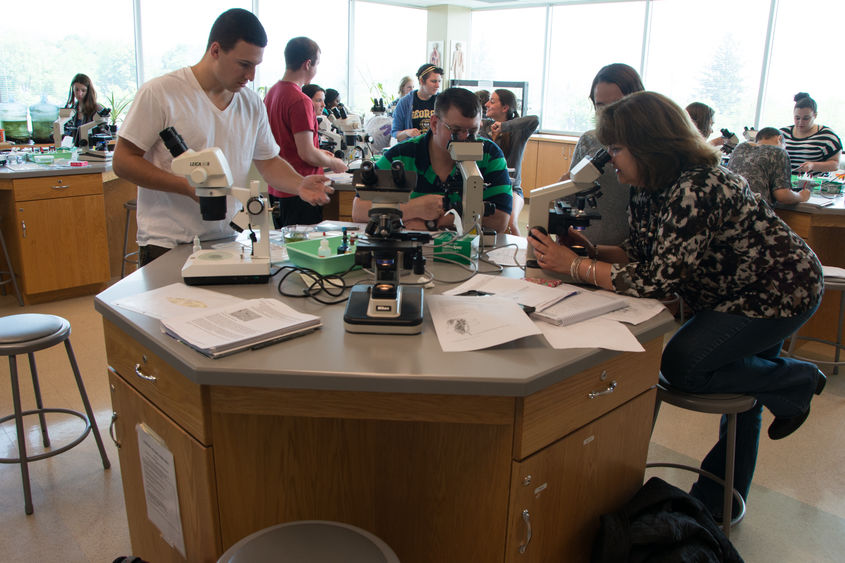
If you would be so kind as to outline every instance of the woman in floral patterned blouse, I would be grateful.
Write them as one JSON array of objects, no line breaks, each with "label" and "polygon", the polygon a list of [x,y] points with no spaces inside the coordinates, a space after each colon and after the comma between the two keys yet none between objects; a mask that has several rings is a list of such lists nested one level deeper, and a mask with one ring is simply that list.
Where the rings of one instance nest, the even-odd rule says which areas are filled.
[{"label": "woman in floral patterned blouse", "polygon": [[[776,416],[767,433],[773,439],[783,438],[798,428],[808,416],[812,396],[821,392],[826,380],[813,364],[779,356],[783,341],[805,323],[817,309],[823,289],[821,266],[813,251],[767,205],[759,203],[743,178],[719,166],[719,153],[702,138],[683,109],[663,95],[639,91],[606,107],[599,117],[596,137],[608,148],[620,183],[634,185],[629,206],[629,238],[620,246],[595,246],[574,230],[559,243],[533,229],[529,239],[542,268],[571,275],[577,281],[593,284],[622,294],[663,299],[676,293],[696,312],[666,345],[660,371],[673,387],[695,393],[742,393],[758,398],[757,406],[738,417],[735,485],[744,498],[748,493],[756,460],[763,405]],[[693,487],[692,494],[704,502],[717,517],[721,517],[722,486],[702,478]],[[702,463],[702,468],[722,477],[725,464],[725,421],[723,417],[719,441]],[[578,243],[588,249],[588,257],[578,257],[567,245]]]}]

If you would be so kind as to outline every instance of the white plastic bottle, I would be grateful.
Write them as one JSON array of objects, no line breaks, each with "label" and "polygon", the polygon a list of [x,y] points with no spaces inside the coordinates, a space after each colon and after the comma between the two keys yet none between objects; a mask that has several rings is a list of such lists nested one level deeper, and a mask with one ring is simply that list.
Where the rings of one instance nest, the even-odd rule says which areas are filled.
[{"label": "white plastic bottle", "polygon": [[324,237],[321,239],[320,244],[318,251],[318,256],[322,258],[331,256],[331,251],[328,243],[328,239]]}]

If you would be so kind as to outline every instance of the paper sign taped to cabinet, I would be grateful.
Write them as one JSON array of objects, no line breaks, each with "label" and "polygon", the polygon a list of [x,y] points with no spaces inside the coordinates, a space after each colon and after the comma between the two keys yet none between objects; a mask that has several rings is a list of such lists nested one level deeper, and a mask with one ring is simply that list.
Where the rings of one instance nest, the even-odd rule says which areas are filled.
[{"label": "paper sign taped to cabinet", "polygon": [[146,425],[141,423],[136,425],[147,515],[150,521],[159,529],[164,540],[186,557],[181,521],[173,455],[162,440]]}]

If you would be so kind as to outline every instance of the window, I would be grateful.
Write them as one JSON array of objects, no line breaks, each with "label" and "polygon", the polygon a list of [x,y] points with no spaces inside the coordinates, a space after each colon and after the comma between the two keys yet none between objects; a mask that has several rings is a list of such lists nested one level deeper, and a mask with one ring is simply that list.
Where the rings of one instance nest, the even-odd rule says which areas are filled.
[{"label": "window", "polygon": [[760,80],[770,4],[770,0],[712,0],[705,2],[694,0],[675,0],[671,2],[654,2],[647,65],[644,77],[645,88],[666,94],[682,107],[694,102],[703,102],[716,110],[714,132],[724,127],[736,133],[753,124]]},{"label": "window", "polygon": [[818,124],[830,126],[841,138],[845,133],[845,94],[841,87],[841,35],[837,30],[837,23],[845,20],[845,3],[840,0],[814,0],[788,1],[782,0],[779,4],[766,93],[763,102],[760,127],[770,126],[780,127],[792,124],[793,96],[799,92],[807,92],[818,104]]},{"label": "window", "polygon": [[265,50],[263,62],[258,68],[255,85],[269,88],[283,77],[285,70],[284,49],[288,41],[294,37],[305,36],[317,42],[321,50],[320,60],[314,82],[325,88],[333,88],[339,91],[343,102],[347,102],[347,67],[349,2],[345,0],[323,0],[308,7],[301,3],[264,0],[259,3],[258,15],[268,34],[268,45]]},{"label": "window", "polygon": [[234,3],[229,0],[192,0],[176,2],[169,0],[140,0],[140,11],[144,68],[142,74],[143,82],[177,69],[197,63],[205,52],[209,33],[212,25],[218,16],[226,10],[238,7],[250,10],[252,3],[244,1]]},{"label": "window", "polygon": [[128,0],[112,0],[105,9],[106,13],[90,16],[101,20],[97,23],[83,26],[78,25],[77,12],[69,11],[67,3],[55,1],[39,2],[37,9],[24,18],[11,16],[0,18],[0,102],[14,101],[28,106],[40,102],[43,96],[51,103],[63,107],[67,100],[72,78],[76,73],[84,73],[90,77],[98,96],[98,102],[108,107],[108,98],[113,92],[117,99],[134,92],[136,83],[134,58],[132,1]]},{"label": "window", "polygon": [[466,79],[490,81],[528,82],[528,95],[527,114],[532,115],[539,115],[542,95],[543,63],[545,36],[545,8],[524,8],[520,9],[477,11],[472,12],[472,23],[471,62]]},{"label": "window", "polygon": [[[355,5],[354,41],[351,78],[352,82],[352,95],[355,111],[368,113],[372,105],[371,98],[384,97],[386,107],[398,94],[399,81],[405,76],[412,76],[415,89],[418,85],[415,74],[419,66],[426,61],[426,48],[427,10],[357,1]],[[398,26],[393,22],[402,22]]]},{"label": "window", "polygon": [[642,48],[643,27],[645,20],[645,2],[623,2],[561,6],[552,8],[551,37],[548,71],[548,84],[545,96],[542,129],[569,132],[581,132],[594,128],[594,110],[588,96],[591,83],[600,67],[613,63],[626,63],[639,71]]}]

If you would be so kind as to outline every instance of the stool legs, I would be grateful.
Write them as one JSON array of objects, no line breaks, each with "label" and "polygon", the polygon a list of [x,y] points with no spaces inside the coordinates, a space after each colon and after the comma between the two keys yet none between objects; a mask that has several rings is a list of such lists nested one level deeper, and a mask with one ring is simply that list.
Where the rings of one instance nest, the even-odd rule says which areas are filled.
[{"label": "stool legs", "polygon": [[110,465],[99,430],[97,423],[86,392],[70,341],[67,338],[64,342],[67,353],[82,401],[91,426],[94,437],[100,453],[104,469],[109,469]]},{"label": "stool legs", "polygon": [[11,383],[18,444],[18,449],[21,471],[25,504],[25,513],[29,515],[33,513],[33,506],[31,496],[31,491],[26,449],[26,444],[19,386],[16,357],[11,355],[9,358]]},{"label": "stool legs", "polygon": [[734,478],[736,445],[737,423],[737,417],[736,413],[726,414],[727,420],[727,437],[726,460],[723,507],[722,517],[725,536],[729,539],[732,521],[732,506],[734,486]]},{"label": "stool legs", "polygon": [[34,353],[28,353],[28,356],[33,387],[36,404],[38,411],[39,420],[41,428],[43,444],[45,448],[50,447],[50,441],[47,428],[45,415],[43,411],[44,407],[41,395],[40,388],[35,361]]}]

